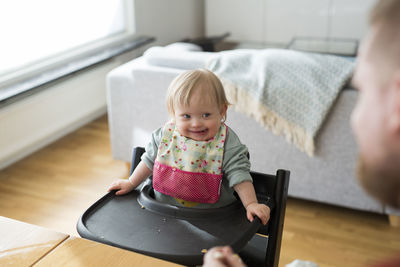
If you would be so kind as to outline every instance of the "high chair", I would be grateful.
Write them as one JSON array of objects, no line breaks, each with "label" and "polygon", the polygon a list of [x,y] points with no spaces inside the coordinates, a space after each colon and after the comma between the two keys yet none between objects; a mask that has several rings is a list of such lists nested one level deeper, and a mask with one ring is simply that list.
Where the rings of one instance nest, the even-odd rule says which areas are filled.
[{"label": "high chair", "polygon": [[[254,172],[251,173],[258,200],[271,208],[271,216],[267,225],[263,226],[257,217],[252,223],[247,220],[245,209],[239,200],[232,204],[225,207],[212,209],[199,209],[175,206],[159,202],[154,199],[151,176],[145,183],[141,190],[134,190],[125,195],[116,196],[114,191],[108,193],[86,210],[79,220],[77,226],[78,233],[85,238],[188,266],[201,265],[204,253],[212,247],[229,245],[243,260],[249,266],[258,266],[277,267],[279,259],[290,172],[286,170],[278,170],[276,175],[271,175]],[[140,157],[144,151],[143,147],[134,148],[131,173],[140,161]]]}]

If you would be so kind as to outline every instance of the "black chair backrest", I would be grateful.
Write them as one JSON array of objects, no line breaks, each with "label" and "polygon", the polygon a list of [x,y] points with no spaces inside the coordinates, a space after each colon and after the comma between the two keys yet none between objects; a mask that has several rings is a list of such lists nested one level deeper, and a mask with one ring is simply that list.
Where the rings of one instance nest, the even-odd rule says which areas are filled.
[{"label": "black chair backrest", "polygon": [[145,150],[143,147],[135,147],[133,150],[131,165],[130,171],[130,175],[132,174],[134,170],[141,160],[141,157]]},{"label": "black chair backrest", "polygon": [[268,202],[271,209],[271,214],[269,223],[265,226],[261,227],[258,232],[265,235],[268,235],[268,243],[265,260],[265,266],[278,266],[283,231],[283,227],[288,190],[290,171],[278,169],[276,175],[262,174],[264,173],[251,172],[256,193],[258,198],[262,201],[263,198],[268,197]]}]

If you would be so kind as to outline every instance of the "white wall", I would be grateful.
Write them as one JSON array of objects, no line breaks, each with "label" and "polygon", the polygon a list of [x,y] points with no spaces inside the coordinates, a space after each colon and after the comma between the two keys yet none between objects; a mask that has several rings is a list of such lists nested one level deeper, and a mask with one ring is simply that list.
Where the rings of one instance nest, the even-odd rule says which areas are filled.
[{"label": "white wall", "polygon": [[227,31],[231,32],[230,40],[234,41],[251,42],[258,42],[282,44],[287,44],[294,36],[311,37],[351,38],[360,39],[365,35],[367,27],[367,15],[369,10],[376,0],[205,0],[206,28],[206,35],[213,35],[220,34]]},{"label": "white wall", "polygon": [[157,37],[156,44],[162,44],[162,45],[180,40],[186,37],[200,37],[204,35],[204,0],[135,0],[135,14],[138,20],[137,19],[136,27],[139,34],[150,35]]},{"label": "white wall", "polygon": [[[141,55],[143,49],[123,55],[87,71],[80,72],[67,79],[56,83],[37,93],[0,109],[0,169],[5,167],[75,130],[90,121],[106,113],[106,99],[105,76],[112,69],[133,58]],[[157,37],[157,44],[164,44],[180,40],[186,37],[196,37],[204,35],[204,6],[203,1],[195,0],[135,0],[136,27],[138,34]]]},{"label": "white wall", "polygon": [[229,31],[231,33],[230,40],[235,40],[252,41],[259,42],[263,41],[264,15],[263,0],[206,0],[205,5],[205,15],[206,35],[210,36],[222,34]]}]

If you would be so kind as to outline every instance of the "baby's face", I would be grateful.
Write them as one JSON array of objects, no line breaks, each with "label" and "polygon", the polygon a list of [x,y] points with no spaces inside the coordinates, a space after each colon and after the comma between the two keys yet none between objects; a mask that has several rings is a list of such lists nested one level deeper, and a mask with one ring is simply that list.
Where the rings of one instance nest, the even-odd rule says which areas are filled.
[{"label": "baby's face", "polygon": [[215,101],[209,101],[201,95],[201,90],[196,90],[190,98],[189,105],[185,106],[179,105],[175,107],[175,121],[179,133],[188,138],[198,141],[208,141],[214,137],[219,129],[222,120],[225,115],[227,107],[218,107]]}]

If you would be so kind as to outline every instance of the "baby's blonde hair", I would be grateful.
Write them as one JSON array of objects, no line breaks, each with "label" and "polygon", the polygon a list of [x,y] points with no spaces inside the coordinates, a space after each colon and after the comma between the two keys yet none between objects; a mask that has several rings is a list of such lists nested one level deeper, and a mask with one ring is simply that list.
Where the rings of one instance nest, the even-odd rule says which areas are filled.
[{"label": "baby's blonde hair", "polygon": [[190,98],[194,90],[203,90],[205,96],[207,96],[209,101],[214,101],[219,108],[230,105],[226,97],[224,89],[222,84],[218,77],[212,72],[206,69],[196,69],[194,70],[186,71],[177,76],[171,83],[168,89],[166,99],[166,104],[169,114],[172,119],[175,115],[175,107],[178,105],[186,106],[189,104]]}]

